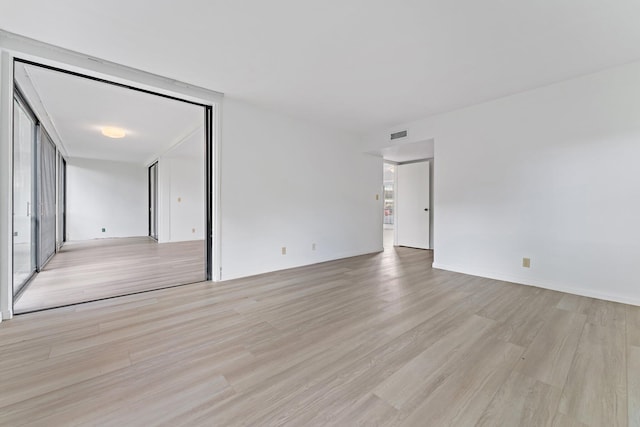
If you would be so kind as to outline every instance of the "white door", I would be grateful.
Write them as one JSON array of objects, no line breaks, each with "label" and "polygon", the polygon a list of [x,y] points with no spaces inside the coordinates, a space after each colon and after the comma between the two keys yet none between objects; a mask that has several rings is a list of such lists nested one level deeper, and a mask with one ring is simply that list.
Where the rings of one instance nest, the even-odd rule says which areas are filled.
[{"label": "white door", "polygon": [[397,166],[396,213],[397,245],[425,249],[429,249],[430,233],[429,227],[430,219],[429,203],[430,199],[429,183],[430,173],[430,162],[424,162],[406,164]]}]

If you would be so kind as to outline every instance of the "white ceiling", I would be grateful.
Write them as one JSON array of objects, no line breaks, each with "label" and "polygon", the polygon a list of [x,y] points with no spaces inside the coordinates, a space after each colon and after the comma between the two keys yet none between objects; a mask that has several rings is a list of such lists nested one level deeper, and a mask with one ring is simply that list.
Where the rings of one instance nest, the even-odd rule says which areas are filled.
[{"label": "white ceiling", "polygon": [[[76,157],[140,163],[147,163],[180,141],[204,123],[204,111],[202,107],[80,77],[29,65],[17,64],[16,79],[22,88],[32,87],[36,92],[55,128],[69,157]],[[106,126],[120,127],[128,133],[123,139],[114,139],[103,136],[100,129]],[[25,90],[25,94],[35,109],[38,102],[32,90]]]},{"label": "white ceiling", "polygon": [[127,0],[92,2],[84,0],[0,0],[0,28],[53,44],[218,91],[297,116],[361,132],[365,132],[493,99],[639,59],[640,55],[640,0],[549,0],[527,1],[487,0],[333,0],[311,1],[287,0],[261,1],[192,0],[187,2]]},{"label": "white ceiling", "polygon": [[434,157],[434,139],[410,143],[399,143],[395,145],[387,147],[378,151],[369,153],[380,156],[385,160],[399,163],[418,160],[429,159]]}]

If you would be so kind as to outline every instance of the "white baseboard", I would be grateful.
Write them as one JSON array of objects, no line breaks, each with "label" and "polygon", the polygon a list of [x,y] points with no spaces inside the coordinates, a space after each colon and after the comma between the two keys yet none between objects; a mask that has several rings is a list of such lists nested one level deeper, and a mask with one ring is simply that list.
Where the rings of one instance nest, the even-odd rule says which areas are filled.
[{"label": "white baseboard", "polygon": [[482,277],[524,285],[537,287],[566,293],[631,305],[640,306],[640,298],[608,293],[562,284],[550,283],[528,278],[514,276],[506,274],[470,269],[459,266],[442,264],[434,262],[432,265],[433,268],[445,270],[469,275]]},{"label": "white baseboard", "polygon": [[287,266],[283,268],[278,268],[274,270],[252,272],[245,274],[240,274],[230,275],[224,274],[224,268],[223,270],[223,274],[221,282],[255,276],[263,274],[272,273],[307,266],[318,264],[331,261],[365,255],[368,255],[383,252],[383,247],[374,250],[354,251],[349,251],[331,255],[323,257],[319,257],[309,262]]}]

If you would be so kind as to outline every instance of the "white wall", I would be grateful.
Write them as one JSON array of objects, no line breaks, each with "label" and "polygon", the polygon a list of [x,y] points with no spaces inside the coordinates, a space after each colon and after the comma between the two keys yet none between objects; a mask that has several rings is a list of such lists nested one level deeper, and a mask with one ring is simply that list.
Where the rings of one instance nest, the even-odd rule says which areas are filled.
[{"label": "white wall", "polygon": [[203,240],[205,236],[205,210],[204,169],[204,158],[173,158],[171,168],[172,175],[171,186],[171,232],[170,237],[171,241]]},{"label": "white wall", "polygon": [[13,274],[12,269],[13,260],[12,255],[13,248],[12,243],[12,207],[13,187],[12,176],[13,158],[12,143],[13,131],[12,127],[13,115],[13,61],[9,53],[0,49],[0,321],[12,317],[12,278]]},{"label": "white wall", "polygon": [[[437,163],[434,179],[435,224],[434,237],[436,267],[619,301],[640,304],[637,265],[640,258],[640,229],[637,225],[640,198],[640,62],[572,80],[394,128],[408,128],[408,142],[435,137],[435,156]],[[378,134],[370,140],[373,147],[385,146],[386,131]],[[531,269],[521,267],[522,257],[531,257]]]},{"label": "white wall", "polygon": [[[267,111],[230,98],[225,98],[222,126],[223,135],[221,153],[222,276],[223,280],[382,250],[382,159],[365,154],[361,140],[351,134],[310,124]],[[281,255],[282,246],[287,246],[287,255]],[[316,251],[312,251],[312,243],[316,243]]]},{"label": "white wall", "polygon": [[[143,165],[130,163],[71,158],[67,162],[67,237],[69,241],[86,240],[100,238],[144,236],[148,235],[148,195],[147,168]],[[104,226],[106,232],[100,232]]]},{"label": "white wall", "polygon": [[205,236],[205,175],[204,152],[205,143],[204,134],[204,128],[199,128],[170,151],[159,158],[158,162],[159,186],[159,222],[158,239],[159,243],[195,240],[203,240]]}]

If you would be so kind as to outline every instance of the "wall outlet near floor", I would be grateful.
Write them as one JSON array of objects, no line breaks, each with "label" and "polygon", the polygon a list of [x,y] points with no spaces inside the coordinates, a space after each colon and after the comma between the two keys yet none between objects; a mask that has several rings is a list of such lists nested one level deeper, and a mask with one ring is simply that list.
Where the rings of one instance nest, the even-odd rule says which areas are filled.
[{"label": "wall outlet near floor", "polygon": [[102,228],[101,230],[103,233],[106,232],[106,228]]},{"label": "wall outlet near floor", "polygon": [[286,255],[286,251],[287,251],[286,247],[282,247],[281,250],[282,255]]},{"label": "wall outlet near floor", "polygon": [[316,243],[312,243],[311,247],[312,251],[315,251],[316,249]]},{"label": "wall outlet near floor", "polygon": [[379,200],[379,194],[376,194],[375,199],[378,200]]},{"label": "wall outlet near floor", "polygon": [[192,228],[192,233],[195,233],[196,231],[196,229],[194,228]]},{"label": "wall outlet near floor", "polygon": [[526,268],[530,268],[531,261],[530,258],[523,258],[522,261],[522,267]]}]

